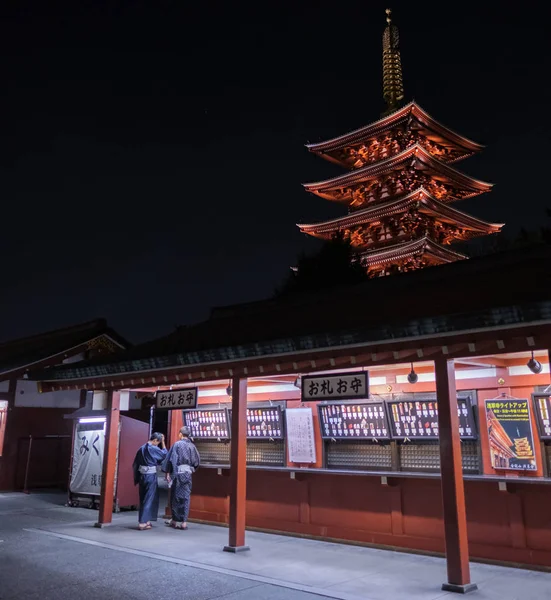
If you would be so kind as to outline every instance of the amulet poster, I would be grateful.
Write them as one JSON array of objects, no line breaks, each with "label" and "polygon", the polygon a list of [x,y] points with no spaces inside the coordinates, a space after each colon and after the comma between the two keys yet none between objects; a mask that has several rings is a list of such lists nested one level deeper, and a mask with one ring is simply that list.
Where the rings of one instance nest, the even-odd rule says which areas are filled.
[{"label": "amulet poster", "polygon": [[529,404],[528,399],[494,399],[485,401],[486,416],[492,468],[502,470],[533,471],[537,469],[536,459],[534,451],[534,442],[531,422]]}]

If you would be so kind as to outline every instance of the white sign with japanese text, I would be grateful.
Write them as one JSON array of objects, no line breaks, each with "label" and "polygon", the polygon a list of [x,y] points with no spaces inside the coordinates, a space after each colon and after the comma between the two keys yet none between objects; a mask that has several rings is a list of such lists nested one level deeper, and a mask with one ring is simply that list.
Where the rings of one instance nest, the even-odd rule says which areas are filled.
[{"label": "white sign with japanese text", "polygon": [[289,461],[296,463],[305,463],[312,464],[316,462],[316,452],[312,412],[311,408],[296,408],[285,410],[286,420],[287,440],[289,456]]},{"label": "white sign with japanese text", "polygon": [[365,370],[360,372],[331,375],[302,376],[301,397],[303,402],[321,400],[340,400],[368,398],[369,394],[368,374]]},{"label": "white sign with japanese text", "polygon": [[101,424],[96,430],[80,431],[78,427],[75,435],[73,451],[73,456],[70,487],[70,491],[75,494],[100,495],[101,491],[101,486],[105,437],[105,433]]},{"label": "white sign with japanese text", "polygon": [[159,391],[156,394],[156,408],[161,410],[182,409],[189,409],[196,408],[197,404],[197,388],[186,388],[182,389]]}]

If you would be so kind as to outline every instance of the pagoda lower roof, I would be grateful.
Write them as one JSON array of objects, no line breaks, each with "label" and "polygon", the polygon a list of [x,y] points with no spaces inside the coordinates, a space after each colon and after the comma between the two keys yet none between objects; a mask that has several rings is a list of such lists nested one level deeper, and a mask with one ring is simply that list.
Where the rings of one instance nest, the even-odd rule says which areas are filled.
[{"label": "pagoda lower roof", "polygon": [[[465,156],[482,150],[483,146],[451,130],[434,119],[416,103],[412,101],[403,107],[388,115],[363,127],[337,137],[319,143],[307,144],[306,147],[312,152],[320,154],[331,152],[362,143],[369,140],[402,123],[413,117],[424,127],[434,133],[437,137],[439,142],[443,143],[448,142],[465,150]],[[456,160],[464,156],[459,156]]]},{"label": "pagoda lower roof", "polygon": [[370,266],[390,264],[400,260],[407,259],[418,255],[423,254],[433,261],[438,264],[447,263],[465,259],[467,256],[440,245],[429,238],[425,236],[415,240],[399,243],[382,249],[367,251],[358,255],[366,266]]},{"label": "pagoda lower roof", "polygon": [[[467,192],[462,198],[472,197],[491,190],[493,184],[475,179],[436,159],[418,143],[395,155],[386,159],[363,167],[333,178],[317,182],[303,184],[304,188],[308,191],[330,200],[335,200],[330,194],[331,191],[352,187],[370,180],[376,179],[385,174],[411,166],[412,164],[421,171],[431,170],[437,175],[439,181],[447,181],[453,185]],[[349,199],[348,195],[344,195],[337,201],[345,201]]]},{"label": "pagoda lower roof", "polygon": [[402,213],[418,202],[420,212],[431,214],[443,221],[451,223],[463,228],[486,234],[498,233],[505,224],[489,223],[467,214],[437,200],[425,188],[420,187],[404,196],[351,213],[347,215],[326,221],[312,224],[297,224],[301,232],[316,236],[324,237],[337,231],[371,222],[375,220]]}]

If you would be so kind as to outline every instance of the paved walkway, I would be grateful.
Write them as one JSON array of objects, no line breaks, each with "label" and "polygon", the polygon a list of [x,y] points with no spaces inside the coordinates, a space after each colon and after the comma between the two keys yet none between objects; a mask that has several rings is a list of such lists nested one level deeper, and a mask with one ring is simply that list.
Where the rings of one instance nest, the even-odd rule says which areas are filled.
[{"label": "paved walkway", "polygon": [[[222,547],[227,541],[227,529],[192,523],[188,532],[172,530],[159,521],[157,527],[145,532],[137,531],[136,513],[114,514],[113,526],[102,529],[92,528],[97,512],[89,510],[60,507],[62,496],[29,496],[10,494],[0,498],[0,524],[4,521],[2,510],[7,498],[14,510],[42,512],[47,517],[27,519],[26,534],[37,540],[51,540],[119,555],[134,560],[138,557],[152,561],[154,565],[193,569],[196,577],[225,577],[229,581],[256,586],[249,597],[244,591],[225,593],[223,598],[280,599],[304,600],[318,596],[348,600],[380,600],[401,597],[410,600],[432,600],[458,597],[440,590],[445,578],[445,563],[444,559],[247,531],[247,541],[252,551],[234,555],[222,552]],[[481,588],[469,596],[474,600],[541,600],[551,594],[551,574],[472,563],[472,578]],[[140,576],[133,583],[134,587],[143,585]],[[158,597],[165,598],[161,580]],[[193,597],[186,592],[186,600]],[[200,596],[207,598],[220,596]]]}]

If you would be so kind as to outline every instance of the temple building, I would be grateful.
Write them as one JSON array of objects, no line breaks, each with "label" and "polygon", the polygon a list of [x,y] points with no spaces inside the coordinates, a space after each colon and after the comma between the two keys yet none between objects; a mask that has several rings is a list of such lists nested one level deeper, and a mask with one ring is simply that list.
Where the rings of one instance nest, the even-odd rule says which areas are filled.
[{"label": "temple building", "polygon": [[468,257],[450,247],[453,243],[500,232],[504,224],[488,223],[454,208],[454,202],[489,192],[493,185],[473,178],[455,168],[455,163],[480,151],[482,146],[454,132],[435,120],[414,101],[402,106],[404,95],[399,47],[399,35],[387,9],[387,24],[383,36],[383,97],[387,106],[380,119],[359,129],[326,141],[307,145],[310,151],[348,170],[345,174],[322,181],[304,184],[306,190],[325,199],[347,205],[348,211],[345,216],[319,223],[298,225],[301,231],[315,237],[328,240],[340,233],[348,241],[371,276],[382,276],[460,260]]}]

